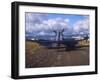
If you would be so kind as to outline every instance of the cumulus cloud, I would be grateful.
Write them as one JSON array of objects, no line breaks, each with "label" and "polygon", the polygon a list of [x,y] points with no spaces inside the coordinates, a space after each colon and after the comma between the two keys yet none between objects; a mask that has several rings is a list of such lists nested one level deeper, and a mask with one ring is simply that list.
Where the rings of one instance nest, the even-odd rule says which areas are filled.
[{"label": "cumulus cloud", "polygon": [[66,22],[70,22],[70,19],[65,19]]},{"label": "cumulus cloud", "polygon": [[52,33],[50,32],[55,30],[59,31],[63,29],[67,29],[66,30],[70,28],[68,23],[69,19],[63,19],[59,17],[50,19],[51,18],[45,19],[44,19],[47,15],[38,14],[28,13],[26,15],[26,32],[35,33],[36,31],[38,35],[39,34],[44,35],[46,32],[46,34],[50,33],[48,34]]},{"label": "cumulus cloud", "polygon": [[27,11],[25,17],[26,15],[26,22],[29,23],[41,23],[41,21],[43,18],[43,16],[47,16],[45,15],[47,14],[35,13],[34,14],[30,12],[31,13],[28,12],[27,14]]},{"label": "cumulus cloud", "polygon": [[45,25],[46,25],[46,29],[53,30],[59,30],[57,31],[68,28],[69,27],[68,22],[67,23],[64,19],[60,18],[56,18],[52,19],[44,20],[42,24]]},{"label": "cumulus cloud", "polygon": [[73,29],[74,27],[74,32],[79,33],[89,33],[89,17],[86,17],[86,19],[78,21],[75,23]]},{"label": "cumulus cloud", "polygon": [[32,32],[38,30],[39,28],[37,24],[41,24],[42,19],[43,21],[43,16],[46,16],[46,14],[42,14],[36,13],[35,14],[31,13],[26,13],[25,15],[25,19],[26,23],[25,21],[26,27],[26,32]]},{"label": "cumulus cloud", "polygon": [[64,29],[63,35],[64,33],[64,35],[68,34],[79,33],[77,34],[84,33],[89,33],[89,17],[87,16],[86,15],[85,19],[77,21],[76,22],[73,26],[72,28],[69,23],[71,22],[70,19],[58,17],[50,18],[46,17],[49,15],[47,14],[43,14],[39,13],[41,14],[37,13],[26,13],[25,17],[26,19],[25,26],[26,24],[26,33],[27,31],[29,35],[30,32],[32,36],[32,34],[35,35],[35,34],[42,35],[46,35],[44,34],[49,35],[53,35],[55,34],[51,32],[55,30],[59,31],[63,29]]}]

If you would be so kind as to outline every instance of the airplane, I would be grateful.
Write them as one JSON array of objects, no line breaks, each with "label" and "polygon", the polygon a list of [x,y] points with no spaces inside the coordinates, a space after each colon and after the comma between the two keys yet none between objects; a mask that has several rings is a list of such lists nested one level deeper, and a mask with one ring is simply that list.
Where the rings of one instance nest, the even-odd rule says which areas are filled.
[{"label": "airplane", "polygon": [[[62,48],[62,45],[64,45],[66,49],[69,48],[73,49],[77,47],[76,45],[77,45],[79,41],[85,40],[87,43],[89,39],[89,33],[85,34],[73,34],[65,35],[64,32],[66,30],[63,29],[59,31],[55,30],[51,31],[56,34],[54,35],[56,36],[48,36],[50,35],[46,36],[45,37],[45,38],[40,38],[38,35],[38,38],[35,38],[35,37],[29,40],[32,41],[36,42],[46,47],[47,48],[58,48],[56,49],[61,48]],[[47,40],[46,38],[47,36],[48,38]]]}]

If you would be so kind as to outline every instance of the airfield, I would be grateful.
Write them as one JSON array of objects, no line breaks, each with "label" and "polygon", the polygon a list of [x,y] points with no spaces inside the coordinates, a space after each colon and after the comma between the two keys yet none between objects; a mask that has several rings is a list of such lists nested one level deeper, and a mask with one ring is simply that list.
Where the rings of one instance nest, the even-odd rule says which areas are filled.
[{"label": "airfield", "polygon": [[78,66],[85,65],[89,65],[89,42],[83,41],[79,42],[78,47],[76,49],[68,50],[70,49],[66,50],[67,49],[63,46],[63,44],[61,48],[57,48],[49,49],[44,46],[39,44],[35,42],[30,41],[26,41],[26,58],[25,62],[26,60],[25,64],[26,68],[30,68],[45,67],[51,67],[66,66]]}]

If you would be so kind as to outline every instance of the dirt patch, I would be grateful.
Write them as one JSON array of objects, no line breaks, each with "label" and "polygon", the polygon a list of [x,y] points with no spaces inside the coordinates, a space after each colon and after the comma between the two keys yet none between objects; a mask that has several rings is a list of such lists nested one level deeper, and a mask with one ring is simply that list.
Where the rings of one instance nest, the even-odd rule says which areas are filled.
[{"label": "dirt patch", "polygon": [[73,50],[68,51],[67,52],[65,48],[55,49],[49,49],[45,47],[38,44],[39,43],[30,42],[26,42],[26,68],[30,68],[41,67],[49,67],[64,66],[76,66],[85,65],[89,65],[89,46],[85,47],[77,48]]}]

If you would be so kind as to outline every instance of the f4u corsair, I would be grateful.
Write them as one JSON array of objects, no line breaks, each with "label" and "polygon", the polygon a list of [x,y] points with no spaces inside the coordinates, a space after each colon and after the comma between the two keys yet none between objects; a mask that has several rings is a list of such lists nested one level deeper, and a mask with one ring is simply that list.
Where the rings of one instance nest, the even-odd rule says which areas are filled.
[{"label": "f4u corsair", "polygon": [[[53,31],[55,34],[55,36],[49,36],[46,37],[45,35],[45,38],[42,38],[41,36],[36,39],[32,39],[30,40],[38,43],[41,45],[45,46],[47,48],[58,48],[56,49],[61,48],[63,47],[61,46],[65,46],[66,49],[71,48],[72,49],[76,48],[78,43],[79,43],[79,41],[85,40],[87,43],[89,39],[89,34],[77,34],[65,35],[63,34],[64,30],[64,29],[60,31]],[[48,39],[46,38],[48,37]],[[41,37],[41,38],[40,39],[40,37]]]}]

